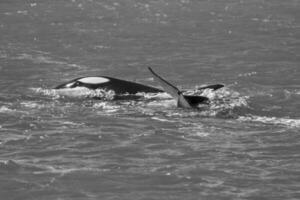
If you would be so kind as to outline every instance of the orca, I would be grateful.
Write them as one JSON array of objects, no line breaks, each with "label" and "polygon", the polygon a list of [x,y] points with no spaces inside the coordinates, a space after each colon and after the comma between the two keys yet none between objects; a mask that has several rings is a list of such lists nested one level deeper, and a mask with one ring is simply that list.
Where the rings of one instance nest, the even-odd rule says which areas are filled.
[{"label": "orca", "polygon": [[[181,91],[170,83],[157,74],[149,67],[148,67],[154,78],[160,84],[164,90],[134,82],[115,78],[107,76],[88,76],[76,78],[59,85],[53,89],[59,90],[77,88],[86,88],[91,90],[95,90],[99,89],[107,91],[114,91],[114,100],[126,100],[130,99],[133,100],[137,100],[141,98],[141,95],[136,95],[139,93],[162,93],[166,92],[176,99],[179,107],[188,108],[192,108],[196,107],[200,104],[209,104],[209,99],[203,96],[199,96],[183,95],[183,91]],[[209,85],[197,88],[197,90],[202,90],[209,89],[216,90],[225,86],[221,84],[216,84],[214,85]],[[97,97],[92,97],[96,99],[102,99]]]},{"label": "orca", "polygon": [[162,90],[158,89],[154,87],[143,85],[142,84],[124,80],[119,79],[106,76],[86,76],[88,77],[83,77],[77,78],[57,86],[53,89],[69,89],[78,87],[82,87],[87,88],[92,90],[101,89],[108,91],[112,91],[117,95],[134,95],[138,93],[156,93],[165,92]]},{"label": "orca", "polygon": [[[154,79],[159,83],[160,83],[161,87],[168,93],[177,101],[177,105],[178,107],[187,108],[196,108],[201,104],[209,104],[209,100],[208,98],[203,96],[199,96],[183,95],[183,91],[181,91],[175,86],[170,83],[156,73],[155,73],[151,67],[147,67],[152,74]],[[216,90],[221,88],[225,86],[222,84],[214,84],[216,85],[212,85],[204,86],[197,89],[199,90],[209,89]]]}]

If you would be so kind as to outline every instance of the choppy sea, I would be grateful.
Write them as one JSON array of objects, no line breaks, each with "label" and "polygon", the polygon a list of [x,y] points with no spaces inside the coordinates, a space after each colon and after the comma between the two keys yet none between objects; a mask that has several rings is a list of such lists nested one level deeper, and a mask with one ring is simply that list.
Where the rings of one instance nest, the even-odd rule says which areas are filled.
[{"label": "choppy sea", "polygon": [[[300,0],[294,0],[95,0],[1,0],[0,8],[0,199],[7,200],[148,200],[248,199],[293,200],[300,199],[300,45]],[[80,97],[67,97],[52,89],[57,85],[77,77],[101,75],[111,76],[152,86],[159,87],[147,70],[149,66],[175,85],[184,90],[193,91],[202,85],[220,83],[227,85],[216,92],[206,90],[204,95],[211,99],[211,104],[200,110],[176,108],[176,102],[167,94],[143,94],[143,99],[113,101],[108,98],[97,100],[85,97],[99,94],[89,90],[82,92]]]}]

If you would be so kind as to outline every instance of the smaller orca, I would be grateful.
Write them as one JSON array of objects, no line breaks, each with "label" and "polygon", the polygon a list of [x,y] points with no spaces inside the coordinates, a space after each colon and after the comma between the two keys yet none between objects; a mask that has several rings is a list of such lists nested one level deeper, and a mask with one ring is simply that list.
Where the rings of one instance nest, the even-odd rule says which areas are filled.
[{"label": "smaller orca", "polygon": [[149,86],[144,85],[137,83],[119,79],[106,76],[92,76],[88,77],[83,77],[77,78],[57,86],[53,89],[68,89],[72,88],[81,87],[87,88],[92,90],[101,89],[108,91],[112,90],[116,95],[134,95],[138,93],[158,93],[163,92],[162,90]]},{"label": "smaller orca", "polygon": [[[177,100],[177,105],[178,107],[187,108],[198,108],[196,107],[200,104],[209,104],[209,100],[207,97],[201,96],[197,96],[183,95],[183,92],[178,89],[178,88],[167,81],[153,71],[151,67],[148,67],[149,70],[152,74],[155,80],[159,82],[163,89],[168,93],[174,98]],[[215,85],[210,85],[198,88],[198,90],[211,89],[216,90],[225,86],[221,84],[217,84]]]}]

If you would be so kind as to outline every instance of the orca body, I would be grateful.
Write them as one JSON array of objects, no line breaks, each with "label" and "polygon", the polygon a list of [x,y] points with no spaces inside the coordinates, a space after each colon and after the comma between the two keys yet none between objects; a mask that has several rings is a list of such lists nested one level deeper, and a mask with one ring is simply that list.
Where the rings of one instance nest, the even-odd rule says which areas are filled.
[{"label": "orca body", "polygon": [[89,77],[83,77],[77,78],[57,86],[53,89],[68,89],[72,88],[81,87],[87,88],[92,90],[101,89],[108,91],[112,91],[117,95],[121,95],[126,94],[133,95],[139,93],[154,93],[165,92],[161,90],[153,87],[144,85],[137,83],[119,79],[105,76],[97,76],[91,77],[93,76]]},{"label": "orca body", "polygon": [[[67,82],[59,85],[53,88],[59,90],[77,88],[85,88],[91,90],[95,90],[99,89],[107,91],[114,91],[114,100],[123,100],[134,99],[136,100],[141,98],[141,95],[138,95],[138,93],[161,93],[165,92],[169,93],[172,97],[176,99],[178,107],[189,108],[194,108],[201,104],[209,104],[209,99],[203,96],[199,96],[183,95],[183,92],[157,74],[149,67],[149,69],[153,76],[156,81],[161,85],[164,90],[134,82],[119,79],[106,76],[90,76],[77,78]],[[197,88],[199,90],[212,89],[214,91],[225,86],[221,84],[216,84],[214,85],[210,85]],[[72,92],[72,96],[77,93]],[[92,97],[97,99],[97,97]]]},{"label": "orca body", "polygon": [[[207,97],[201,96],[197,96],[183,95],[183,92],[178,89],[178,88],[167,81],[152,70],[152,68],[148,67],[149,70],[152,74],[155,80],[160,83],[160,84],[165,91],[166,92],[170,94],[174,99],[176,99],[178,108],[179,107],[186,108],[196,108],[201,104],[209,104],[209,100]],[[215,90],[216,90],[221,88],[225,86],[221,84],[217,84],[213,85],[210,85],[198,88],[198,90],[210,89]]]}]

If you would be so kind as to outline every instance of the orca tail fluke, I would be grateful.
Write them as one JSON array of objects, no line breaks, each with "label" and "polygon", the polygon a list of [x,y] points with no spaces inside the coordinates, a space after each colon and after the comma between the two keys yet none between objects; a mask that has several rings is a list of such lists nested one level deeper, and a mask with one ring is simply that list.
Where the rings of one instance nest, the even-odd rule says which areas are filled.
[{"label": "orca tail fluke", "polygon": [[161,87],[163,88],[165,92],[169,93],[172,97],[176,99],[179,108],[180,107],[186,108],[190,108],[192,107],[188,100],[186,98],[178,88],[170,83],[153,71],[151,67],[148,67],[149,70],[152,74],[154,79],[159,83],[160,83]]}]

